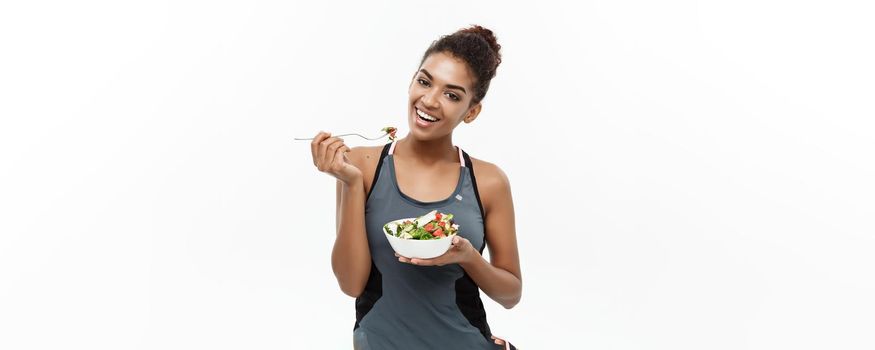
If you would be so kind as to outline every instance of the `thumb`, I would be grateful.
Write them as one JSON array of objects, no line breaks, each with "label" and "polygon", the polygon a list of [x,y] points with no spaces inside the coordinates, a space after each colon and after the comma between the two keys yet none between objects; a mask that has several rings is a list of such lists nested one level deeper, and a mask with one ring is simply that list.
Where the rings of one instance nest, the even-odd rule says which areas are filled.
[{"label": "thumb", "polygon": [[453,238],[453,242],[452,244],[454,249],[458,251],[463,251],[467,248],[464,238],[458,236],[458,235]]}]

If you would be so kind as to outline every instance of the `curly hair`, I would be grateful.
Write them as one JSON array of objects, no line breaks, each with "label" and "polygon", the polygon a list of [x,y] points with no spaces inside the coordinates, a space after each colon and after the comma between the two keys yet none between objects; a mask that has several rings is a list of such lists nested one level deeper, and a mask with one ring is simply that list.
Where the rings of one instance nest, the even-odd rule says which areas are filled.
[{"label": "curly hair", "polygon": [[500,46],[491,30],[478,25],[474,25],[470,27],[461,29],[451,34],[443,36],[433,42],[425,52],[420,63],[420,67],[429,55],[436,53],[447,53],[466,62],[476,80],[474,84],[473,98],[470,105],[478,103],[484,98],[489,87],[491,79],[496,75],[496,70],[501,61]]}]

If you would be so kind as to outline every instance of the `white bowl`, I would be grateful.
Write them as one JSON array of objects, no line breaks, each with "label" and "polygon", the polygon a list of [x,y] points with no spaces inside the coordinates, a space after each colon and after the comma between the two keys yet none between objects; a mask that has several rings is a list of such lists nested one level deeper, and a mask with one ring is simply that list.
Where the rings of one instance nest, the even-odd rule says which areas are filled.
[{"label": "white bowl", "polygon": [[[440,256],[448,251],[452,242],[452,236],[443,237],[438,239],[425,240],[409,239],[402,238],[386,233],[384,228],[383,232],[393,249],[399,254],[405,257],[412,258],[428,259]],[[418,218],[406,218],[396,220],[386,223],[383,227],[388,227],[390,231],[395,232],[397,225],[408,220],[413,221]]]}]

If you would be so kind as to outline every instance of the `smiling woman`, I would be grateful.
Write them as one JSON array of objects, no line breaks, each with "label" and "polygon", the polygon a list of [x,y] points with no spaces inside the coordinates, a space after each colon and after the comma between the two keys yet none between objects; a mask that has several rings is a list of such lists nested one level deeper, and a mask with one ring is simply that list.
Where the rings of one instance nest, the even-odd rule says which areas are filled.
[{"label": "smiling woman", "polygon": [[[332,267],[341,289],[355,299],[356,321],[353,327],[354,348],[359,349],[515,349],[513,345],[493,335],[487,321],[480,290],[507,309],[514,307],[521,298],[522,284],[515,230],[513,205],[508,178],[498,166],[470,156],[452,141],[453,130],[463,122],[471,124],[479,115],[486,92],[500,62],[500,48],[492,31],[480,26],[473,26],[439,38],[426,51],[409,84],[408,124],[411,130],[406,137],[379,147],[356,147],[348,151],[342,140],[323,132],[316,136],[312,144],[314,159],[318,168],[337,177],[337,236],[332,254]],[[433,210],[452,214],[459,228],[445,254],[429,259],[407,258],[394,251],[383,231],[384,223],[404,218],[418,217]],[[487,262],[481,254],[488,245],[491,259]]]}]

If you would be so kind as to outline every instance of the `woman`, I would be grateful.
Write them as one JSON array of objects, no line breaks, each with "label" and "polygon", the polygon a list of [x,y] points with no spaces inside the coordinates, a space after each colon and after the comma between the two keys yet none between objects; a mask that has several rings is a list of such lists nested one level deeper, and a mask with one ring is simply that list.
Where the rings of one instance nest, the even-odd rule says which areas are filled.
[{"label": "woman", "polygon": [[[522,282],[514,225],[514,211],[508,178],[498,166],[472,157],[452,142],[452,132],[461,122],[470,123],[477,118],[490,83],[501,60],[498,43],[490,30],[476,25],[439,38],[427,49],[409,87],[408,123],[411,131],[403,138],[382,146],[349,148],[339,139],[324,131],[317,134],[310,146],[317,169],[337,178],[337,235],[332,254],[332,267],[342,291],[355,298],[357,320],[353,328],[355,349],[515,349],[510,343],[491,335],[478,289],[509,310],[516,305],[521,297]],[[446,254],[432,259],[413,259],[398,255],[392,249],[382,231],[382,224],[400,218],[420,216],[432,210],[453,214],[459,230]],[[487,244],[490,252],[489,262],[481,254]]]}]

